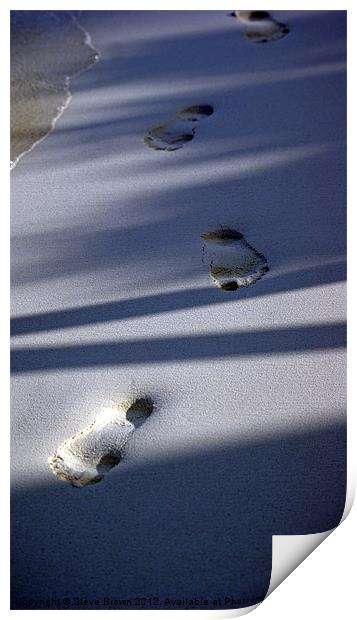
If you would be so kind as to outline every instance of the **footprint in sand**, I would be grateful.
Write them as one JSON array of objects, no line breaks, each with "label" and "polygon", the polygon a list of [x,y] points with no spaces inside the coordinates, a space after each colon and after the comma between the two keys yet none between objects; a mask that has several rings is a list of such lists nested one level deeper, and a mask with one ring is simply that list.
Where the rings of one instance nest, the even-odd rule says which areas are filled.
[{"label": "footprint in sand", "polygon": [[111,407],[104,407],[96,419],[83,430],[63,442],[48,460],[53,473],[61,480],[69,481],[75,487],[81,487],[101,481],[106,473],[118,464],[122,457],[122,450],[134,431],[143,424],[153,411],[153,404],[151,400],[146,398],[141,398],[124,401],[119,403],[113,403]]},{"label": "footprint in sand", "polygon": [[196,132],[196,126],[197,122],[213,114],[213,107],[209,105],[195,105],[182,110],[171,120],[164,124],[154,128],[148,131],[144,138],[145,144],[149,147],[156,150],[174,151],[183,147],[188,142],[192,140]]},{"label": "footprint in sand", "polygon": [[240,22],[246,26],[245,30],[245,34],[248,39],[260,43],[264,43],[281,39],[289,33],[290,29],[285,25],[274,20],[267,11],[235,11],[228,15],[235,17]]},{"label": "footprint in sand", "polygon": [[221,230],[206,233],[201,236],[204,240],[203,255],[203,262],[209,263],[209,272],[215,283],[218,287],[226,291],[234,291],[241,287],[245,287],[253,284],[263,276],[269,269],[266,258],[260,253],[255,250],[250,244],[246,242],[243,236],[239,231],[231,229],[219,229]]}]

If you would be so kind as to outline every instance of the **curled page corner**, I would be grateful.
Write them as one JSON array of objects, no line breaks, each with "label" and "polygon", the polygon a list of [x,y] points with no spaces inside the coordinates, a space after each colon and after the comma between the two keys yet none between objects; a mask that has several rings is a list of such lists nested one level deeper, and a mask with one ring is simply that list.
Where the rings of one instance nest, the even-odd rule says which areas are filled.
[{"label": "curled page corner", "polygon": [[[333,528],[325,532],[302,535],[272,535],[272,568],[269,588],[264,600],[311,554],[336,528]],[[232,609],[212,611],[208,617],[213,619],[226,618],[236,618],[247,614],[255,610],[261,603],[239,609]],[[346,500],[346,506],[342,517],[340,523],[345,519],[349,512],[352,504]]]},{"label": "curled page corner", "polygon": [[272,567],[270,583],[266,598],[318,547],[335,529],[336,528],[320,533],[300,535],[272,535]]},{"label": "curled page corner", "polygon": [[[310,555],[336,528],[321,533],[301,535],[272,535],[272,567],[269,588],[264,600]],[[240,609],[213,612],[210,618],[230,618],[242,616],[249,613],[257,608],[261,603]]]},{"label": "curled page corner", "polygon": [[355,493],[355,488],[353,475],[350,467],[347,471],[347,484],[345,505],[343,513],[339,523],[335,528],[319,533],[300,535],[272,535],[272,566],[270,584],[265,599],[304,561],[347,517],[353,505]]},{"label": "curled page corner", "polygon": [[347,484],[345,504],[343,514],[337,526],[329,530],[319,533],[299,535],[272,535],[272,565],[270,583],[267,593],[263,601],[251,606],[242,608],[234,609],[210,610],[205,617],[211,619],[236,618],[247,614],[253,611],[262,604],[267,597],[337,528],[346,518],[350,512],[355,498],[355,477],[351,467],[347,468]]}]

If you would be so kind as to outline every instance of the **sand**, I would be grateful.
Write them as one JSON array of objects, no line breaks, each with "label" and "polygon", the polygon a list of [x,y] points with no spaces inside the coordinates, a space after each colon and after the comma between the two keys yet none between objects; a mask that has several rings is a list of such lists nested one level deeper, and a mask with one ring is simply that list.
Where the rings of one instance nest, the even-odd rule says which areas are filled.
[{"label": "sand", "polygon": [[[13,357],[12,417],[13,465],[13,608],[27,608],[32,598],[36,607],[50,597],[70,597],[69,608],[82,609],[80,598],[98,599],[97,608],[128,608],[127,600],[144,596],[146,608],[172,608],[172,600],[186,599],[182,606],[201,608],[219,598],[221,607],[244,607],[265,597],[271,576],[271,534],[302,534],[326,531],[337,525],[344,509],[345,487],[345,16],[343,12],[274,11],[274,18],[292,30],[284,39],[263,45],[248,40],[226,11],[85,13],[80,17],[102,59],[71,82],[72,101],[52,133],[19,161],[12,173]],[[117,400],[149,394],[157,406],[149,420],[135,432],[122,462],[98,484],[78,489],[54,478],[46,460],[64,439],[84,428],[111,399]],[[223,227],[237,230],[268,259],[269,272],[253,286],[229,292],[216,288],[202,259],[202,234]],[[145,133],[192,105],[212,105],[215,113],[200,124],[194,139],[175,152],[154,151],[143,143]]]}]

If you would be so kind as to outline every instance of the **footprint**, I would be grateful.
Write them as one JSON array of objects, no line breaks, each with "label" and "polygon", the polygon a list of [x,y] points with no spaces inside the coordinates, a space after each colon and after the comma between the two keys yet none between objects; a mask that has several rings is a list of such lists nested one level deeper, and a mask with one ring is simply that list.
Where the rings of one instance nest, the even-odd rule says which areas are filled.
[{"label": "footprint", "polygon": [[156,150],[174,151],[183,147],[188,142],[192,140],[196,131],[196,123],[201,120],[213,114],[213,107],[209,105],[197,105],[183,109],[171,120],[166,123],[148,131],[144,138],[144,143],[149,147]]},{"label": "footprint", "polygon": [[83,430],[63,442],[53,454],[49,457],[48,461],[53,472],[59,479],[68,481],[75,487],[81,487],[101,481],[106,473],[118,464],[122,457],[122,450],[134,431],[143,424],[153,411],[153,402],[147,398],[141,398],[123,401],[119,403],[113,403],[111,407],[103,407],[97,418]]},{"label": "footprint", "polygon": [[241,287],[245,287],[253,284],[263,276],[269,269],[266,258],[260,253],[255,250],[250,244],[246,242],[242,234],[238,230],[220,228],[220,230],[206,233],[201,236],[204,240],[203,255],[203,261],[209,263],[209,272],[215,283],[218,287],[226,291],[234,291]]},{"label": "footprint", "polygon": [[281,39],[289,33],[290,29],[285,25],[274,20],[267,11],[233,11],[235,12],[228,14],[236,18],[246,26],[245,33],[246,37],[258,43],[264,43]]}]

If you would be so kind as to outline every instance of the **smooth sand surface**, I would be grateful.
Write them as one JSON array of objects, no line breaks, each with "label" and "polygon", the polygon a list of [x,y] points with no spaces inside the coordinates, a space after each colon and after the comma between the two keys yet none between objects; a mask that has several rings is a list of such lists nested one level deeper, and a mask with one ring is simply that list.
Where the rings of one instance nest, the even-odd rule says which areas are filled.
[{"label": "smooth sand surface", "polygon": [[[126,603],[105,604],[104,598],[159,597],[159,607],[165,607],[165,598],[221,598],[223,607],[239,607],[225,602],[225,597],[245,598],[240,607],[263,598],[269,586],[271,563],[271,535],[321,532],[336,526],[344,510],[345,486],[345,13],[272,11],[273,17],[291,27],[289,36],[265,46],[250,44],[226,11],[87,13],[80,17],[102,59],[71,82],[72,101],[51,135],[22,158],[12,173],[13,291],[13,608],[26,608],[28,598],[71,597],[70,608],[82,608],[75,597],[98,598],[100,608],[126,608]],[[157,406],[148,422],[134,434],[123,460],[100,484],[76,490],[54,478],[46,460],[62,441],[86,426],[111,399],[150,394]],[[254,286],[227,293],[215,287],[202,260],[202,233],[222,227],[236,229],[265,256],[271,270]],[[173,154],[144,147],[143,135],[189,105],[213,105],[215,114],[200,124],[195,139]]]}]

